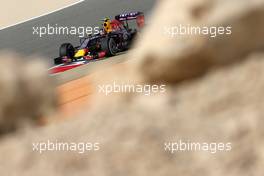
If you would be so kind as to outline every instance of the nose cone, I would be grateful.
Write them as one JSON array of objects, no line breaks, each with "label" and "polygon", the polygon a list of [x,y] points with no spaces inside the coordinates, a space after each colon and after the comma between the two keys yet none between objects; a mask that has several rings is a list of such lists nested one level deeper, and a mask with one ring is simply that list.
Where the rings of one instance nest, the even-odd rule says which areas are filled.
[{"label": "nose cone", "polygon": [[74,56],[75,57],[82,57],[86,55],[86,49],[81,49],[79,50],[78,50]]}]

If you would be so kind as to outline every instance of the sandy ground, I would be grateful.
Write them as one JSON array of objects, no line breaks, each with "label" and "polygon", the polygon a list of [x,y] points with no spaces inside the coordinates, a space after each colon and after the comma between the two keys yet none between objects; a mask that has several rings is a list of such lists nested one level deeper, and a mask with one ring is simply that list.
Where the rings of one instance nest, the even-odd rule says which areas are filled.
[{"label": "sandy ground", "polygon": [[90,96],[94,93],[95,89],[95,88],[91,81],[91,76],[87,76],[83,77],[69,82],[64,84],[57,87],[57,91],[59,98],[59,116],[65,118],[69,117],[76,113],[80,112],[80,111],[83,107],[87,107],[87,104],[92,103],[88,101]]},{"label": "sandy ground", "polygon": [[56,116],[52,117],[57,120],[66,119],[74,116],[82,111],[84,107],[87,108],[91,103],[92,105],[91,97],[95,95],[97,87],[97,83],[92,82],[98,77],[100,78],[101,72],[107,69],[115,68],[124,66],[122,64],[126,62],[127,60],[126,56],[122,54],[122,55],[117,56],[105,59],[92,64],[88,64],[62,73],[54,76],[55,81],[57,86],[56,90],[58,97],[59,104],[58,109]]},{"label": "sandy ground", "polygon": [[42,15],[61,8],[63,7],[79,1],[80,0],[55,0],[57,1],[51,0],[25,0],[21,1],[15,0],[8,0],[10,1],[5,1],[1,2],[2,10],[1,8],[0,15],[0,28],[3,28],[7,26],[11,25],[33,18],[37,16]]},{"label": "sandy ground", "polygon": [[[70,117],[74,117],[74,115],[79,113],[83,111],[83,109],[89,107],[93,103],[92,96],[95,96],[98,90],[98,84],[99,84],[96,80],[104,75],[106,70],[118,69],[121,70],[123,69],[126,62],[120,63],[117,61],[111,60],[109,61],[118,63],[112,65],[108,63],[106,69],[101,69],[99,65],[95,70],[90,70],[90,72],[86,71],[92,68],[88,65],[82,66],[82,68],[73,69],[68,72],[61,74],[61,76],[65,76],[64,79],[69,80],[64,83],[57,86],[56,90],[58,97],[59,105],[58,112],[56,117],[59,117],[59,119],[66,119]],[[124,55],[116,56],[114,60],[121,59],[125,60]],[[74,75],[78,77],[67,77],[67,75]],[[61,78],[63,77],[58,77]]]}]

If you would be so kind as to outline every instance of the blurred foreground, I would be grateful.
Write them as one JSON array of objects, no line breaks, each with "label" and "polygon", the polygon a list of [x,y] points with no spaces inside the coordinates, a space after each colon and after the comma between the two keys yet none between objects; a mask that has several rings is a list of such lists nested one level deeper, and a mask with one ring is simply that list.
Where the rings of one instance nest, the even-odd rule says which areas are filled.
[{"label": "blurred foreground", "polygon": [[[264,34],[264,2],[260,1],[215,0],[211,1],[202,0],[198,1],[184,0],[177,1],[169,0],[163,0],[158,6],[153,16],[153,21],[145,30],[141,40],[137,42],[136,49],[125,56],[131,59],[124,65],[114,67],[97,73],[94,77],[93,84],[106,84],[115,81],[120,83],[125,82],[145,84],[146,83],[166,83],[167,87],[166,93],[150,96],[131,94],[117,94],[110,96],[96,95],[89,100],[92,104],[89,111],[84,109],[77,117],[58,124],[52,124],[42,128],[34,129],[30,127],[17,133],[11,133],[0,140],[0,170],[2,175],[60,175],[65,176],[100,175],[150,175],[223,176],[246,176],[250,175],[262,176],[264,159],[262,141],[264,137],[263,123],[264,99],[263,93],[264,85]],[[1,97],[7,99],[16,110],[10,111],[9,106],[1,105],[2,112],[17,112],[13,114],[3,114],[0,123],[3,129],[9,125],[9,120],[21,116],[22,121],[35,118],[35,114],[42,116],[42,111],[33,112],[44,104],[48,107],[55,107],[54,102],[51,83],[46,81],[45,71],[36,66],[27,68],[36,69],[38,74],[27,74],[35,76],[30,79],[36,87],[32,87],[32,82],[25,82],[27,71],[21,71],[12,63],[7,70],[19,70],[16,75],[14,71],[0,76],[0,86],[8,85],[3,80],[8,79],[7,75],[17,77],[10,86],[16,90],[8,94],[10,89],[0,89]],[[180,23],[195,25],[232,25],[232,35],[212,38],[205,36],[185,36],[169,38],[162,35],[162,26]],[[176,141],[181,139],[197,142],[232,142],[232,150],[228,152],[220,152],[213,154],[206,152],[177,152],[173,154],[164,151],[164,141]],[[56,152],[48,151],[42,154],[32,151],[32,142],[55,140],[75,142],[97,142],[101,144],[100,151],[87,152],[83,154],[61,151]],[[19,93],[28,94],[22,103],[16,105],[17,97],[13,97]],[[25,89],[18,88],[21,82],[31,89]],[[169,10],[178,13],[168,15]]]}]

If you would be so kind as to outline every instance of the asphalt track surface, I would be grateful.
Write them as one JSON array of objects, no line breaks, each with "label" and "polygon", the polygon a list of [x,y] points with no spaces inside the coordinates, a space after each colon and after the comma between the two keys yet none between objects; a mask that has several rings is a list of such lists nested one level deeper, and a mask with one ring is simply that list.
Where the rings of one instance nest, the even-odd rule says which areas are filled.
[{"label": "asphalt track surface", "polygon": [[125,55],[117,55],[117,56],[109,58],[107,58],[93,62],[87,64],[70,70],[54,75],[51,75],[51,77],[55,78],[56,81],[55,82],[57,86],[61,85],[74,80],[78,79],[96,72],[97,71],[105,69],[114,65],[122,63],[128,59],[126,57],[122,57]]},{"label": "asphalt track surface", "polygon": [[100,19],[107,17],[113,17],[118,14],[126,12],[135,11],[141,11],[147,14],[150,13],[155,4],[156,0],[86,0],[86,1],[57,12],[18,25],[8,28],[4,29],[0,31],[0,50],[12,50],[18,53],[22,54],[26,56],[31,55],[40,55],[46,57],[48,63],[53,64],[53,58],[58,57],[58,49],[61,43],[69,42],[75,45],[79,45],[79,37],[74,35],[46,35],[40,38],[38,35],[33,35],[33,27],[45,26],[49,25],[54,26],[57,24],[57,26],[77,27],[82,26],[89,26],[93,27],[100,26]]}]

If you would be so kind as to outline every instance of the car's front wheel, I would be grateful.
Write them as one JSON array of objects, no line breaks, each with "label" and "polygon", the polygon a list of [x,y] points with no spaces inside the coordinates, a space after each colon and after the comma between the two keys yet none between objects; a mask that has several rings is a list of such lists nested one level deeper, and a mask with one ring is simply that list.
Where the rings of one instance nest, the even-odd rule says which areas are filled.
[{"label": "car's front wheel", "polygon": [[60,53],[60,57],[65,57],[65,56],[69,58],[73,58],[75,53],[75,50],[72,44],[68,43],[65,43],[61,45],[60,48],[59,53],[60,51],[59,55]]}]

